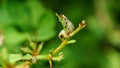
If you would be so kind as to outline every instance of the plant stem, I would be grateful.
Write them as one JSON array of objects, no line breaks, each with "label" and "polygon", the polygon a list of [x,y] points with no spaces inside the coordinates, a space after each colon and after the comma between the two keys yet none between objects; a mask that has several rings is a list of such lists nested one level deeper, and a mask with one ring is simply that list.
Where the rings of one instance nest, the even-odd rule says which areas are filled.
[{"label": "plant stem", "polygon": [[60,51],[61,49],[67,45],[67,43],[70,39],[72,37],[82,29],[86,26],[85,21],[82,21],[82,23],[78,25],[80,26],[77,28],[71,33],[69,38],[62,41],[62,42],[54,51],[53,49],[52,55],[54,55]]},{"label": "plant stem", "polygon": [[52,55],[54,55],[60,51],[58,50],[61,50],[65,45],[66,47],[66,45],[68,41],[69,40],[64,40],[54,51],[53,49]]},{"label": "plant stem", "polygon": [[80,26],[76,28],[70,35],[70,37],[72,37],[82,29],[85,27],[80,27]]},{"label": "plant stem", "polygon": [[49,60],[50,68],[52,68],[52,60]]}]

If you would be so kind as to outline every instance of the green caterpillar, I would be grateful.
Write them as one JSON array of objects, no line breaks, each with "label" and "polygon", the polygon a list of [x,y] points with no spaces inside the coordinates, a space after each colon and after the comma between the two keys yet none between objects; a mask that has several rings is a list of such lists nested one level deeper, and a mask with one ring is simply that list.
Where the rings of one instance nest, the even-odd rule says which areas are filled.
[{"label": "green caterpillar", "polygon": [[62,24],[64,31],[65,29],[66,34],[68,34],[72,32],[73,32],[74,28],[74,25],[68,20],[66,16],[62,14],[63,15],[58,15],[56,12],[56,16],[60,19],[59,20]]},{"label": "green caterpillar", "polygon": [[69,36],[69,34],[73,32],[74,30],[74,25],[70,22],[66,16],[62,14],[63,15],[58,15],[56,12],[56,15],[61,23],[62,23],[63,28],[64,29],[60,32],[59,37],[62,38]]}]

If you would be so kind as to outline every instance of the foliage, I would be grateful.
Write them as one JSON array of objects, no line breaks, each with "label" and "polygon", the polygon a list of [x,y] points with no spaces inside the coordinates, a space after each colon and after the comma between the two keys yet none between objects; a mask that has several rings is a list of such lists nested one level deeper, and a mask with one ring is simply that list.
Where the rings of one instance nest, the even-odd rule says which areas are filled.
[{"label": "foliage", "polygon": [[[28,36],[30,35],[26,34],[29,42],[29,46],[23,47],[21,49],[25,54],[26,55],[19,54],[21,53],[13,54],[8,54],[6,48],[1,49],[2,51],[0,52],[4,55],[0,55],[2,63],[2,67],[7,68],[28,68],[32,67],[29,65],[34,64],[42,60],[48,60],[50,65],[50,68],[52,68],[52,62],[55,61],[61,61],[63,58],[63,53],[61,53],[57,56],[53,56],[56,54],[64,47],[68,44],[74,43],[77,41],[73,40],[70,40],[71,38],[72,37],[77,33],[83,28],[86,26],[85,21],[81,21],[83,22],[79,24],[78,28],[74,30],[73,28],[74,26],[67,18],[66,16],[62,15],[60,15],[56,14],[63,26],[63,30],[59,33],[59,37],[62,41],[62,43],[55,49],[51,50],[49,54],[45,55],[47,54],[42,55],[41,52],[43,48],[43,42],[40,44],[39,45],[38,42],[43,41],[48,39],[53,35],[50,33],[53,33],[51,29],[51,31],[49,30],[54,27],[48,26],[50,27],[45,27],[49,24],[47,22],[49,19],[51,23],[53,22],[54,24],[54,20],[52,15],[48,15],[50,14],[49,12],[44,14],[43,15],[45,16],[40,16],[41,14],[40,12],[37,13],[38,6],[40,8],[41,8],[37,1],[35,2],[27,1],[29,2],[25,2],[29,5],[28,6],[29,7],[25,8],[26,6],[20,6],[19,3],[14,7],[16,8],[20,8],[16,11],[13,11],[14,9],[13,5],[11,5],[8,2],[8,12],[10,12],[9,15],[14,19],[10,23],[16,22],[18,24],[15,24],[19,29],[24,30],[29,33],[28,29],[30,29],[30,27],[29,26],[31,26],[32,30],[30,31],[35,33],[36,34],[32,34],[32,32],[30,37]],[[5,35],[7,38],[5,43],[13,45],[18,44],[26,40],[26,39],[23,32],[25,31],[23,31],[19,32],[12,27],[13,28],[9,28],[8,32],[5,31],[7,34],[10,30],[9,36]],[[28,10],[34,13],[32,14],[33,13],[28,14],[33,18],[29,19],[27,14],[25,17],[21,15],[21,13],[25,14],[26,11],[24,10],[29,9],[29,8],[33,10]],[[40,25],[38,22],[40,22],[37,20],[41,18],[38,17],[42,17]],[[31,25],[28,26],[28,25],[28,21],[30,21],[29,23],[33,24]],[[16,37],[14,38],[18,40],[12,40],[10,39],[15,39],[11,37]],[[32,5],[35,4],[35,9]],[[44,34],[47,32],[49,32],[49,34]],[[3,42],[1,42],[1,45],[3,45]],[[36,41],[37,43],[36,43],[32,41]],[[15,16],[18,15],[18,18]],[[23,61],[22,63],[19,61]],[[14,36],[12,35],[17,34]],[[40,13],[40,15],[36,15],[39,14]],[[33,30],[34,28],[34,31],[31,31]],[[29,38],[32,37],[32,38],[33,39]],[[26,18],[25,20],[23,19]],[[5,34],[0,34],[3,35]],[[0,38],[3,39],[5,38]],[[43,11],[45,11],[44,9]],[[28,11],[27,13],[29,13]],[[42,34],[43,32],[43,36]],[[1,41],[3,41],[2,39]],[[30,5],[29,4],[30,2]],[[7,11],[7,8],[6,9]],[[39,25],[41,26],[38,26]],[[3,28],[4,30],[4,27]],[[5,57],[7,58],[4,58]],[[19,62],[21,63],[18,63]]]},{"label": "foliage", "polygon": [[[16,59],[15,57],[14,61],[10,61],[11,62],[14,64],[13,62],[20,59],[20,58],[25,59],[27,58],[25,57],[30,57],[30,54],[26,54],[22,52],[21,53],[21,49],[26,49],[30,48],[31,50],[31,46],[29,46],[30,40],[28,42],[28,37],[26,37],[26,33],[28,34],[32,42],[34,42],[37,47],[40,43],[42,44],[45,40],[43,48],[40,52],[40,54],[44,55],[45,54],[49,54],[49,52],[47,52],[53,48],[57,48],[58,46],[61,42],[58,38],[57,36],[62,28],[60,24],[55,16],[55,12],[65,14],[71,21],[74,25],[75,29],[78,25],[79,21],[85,19],[87,26],[85,29],[80,32],[79,32],[73,37],[75,40],[68,41],[71,43],[72,42],[77,42],[71,45],[73,46],[67,46],[67,47],[60,50],[64,52],[64,60],[57,62],[56,61],[51,64],[53,64],[53,68],[120,68],[119,62],[120,56],[120,27],[119,29],[120,23],[119,25],[120,19],[120,10],[119,6],[120,2],[119,0],[74,0],[76,1],[70,0],[1,0],[0,3],[0,51],[0,55],[9,55],[13,56],[13,58],[15,53],[18,58]],[[38,67],[45,68],[49,68],[49,62],[44,60],[42,60],[34,64],[31,65],[31,68],[40,68]],[[20,67],[18,68],[23,68],[22,66],[30,67],[29,66],[30,62],[26,62],[23,64],[20,63],[25,61],[21,61],[17,63]],[[8,53],[6,53],[4,47],[7,49]],[[8,60],[7,57],[2,58]],[[0,61],[0,65],[4,62]],[[22,53],[22,58],[21,56]],[[59,55],[54,55],[57,56]]]}]

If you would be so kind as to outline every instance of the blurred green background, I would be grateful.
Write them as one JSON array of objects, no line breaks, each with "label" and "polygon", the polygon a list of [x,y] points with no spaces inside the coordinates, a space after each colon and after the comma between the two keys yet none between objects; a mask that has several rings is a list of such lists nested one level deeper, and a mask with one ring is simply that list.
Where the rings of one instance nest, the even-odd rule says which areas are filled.
[{"label": "blurred green background", "polygon": [[[64,58],[62,61],[53,63],[53,68],[120,68],[120,0],[0,0],[0,37],[4,36],[4,40],[2,44],[0,44],[0,50],[3,47],[7,48],[8,52],[11,53],[22,53],[20,49],[20,47],[25,46],[29,43],[25,43],[28,41],[25,33],[28,33],[33,41],[39,43],[43,41],[45,42],[42,52],[42,54],[47,54],[52,48],[56,48],[61,42],[61,41],[58,37],[59,32],[62,30],[62,26],[55,15],[56,11],[59,14],[63,14],[67,16],[69,20],[71,20],[75,26],[76,27],[78,27],[78,24],[83,20],[85,20],[87,25],[85,25],[87,26],[72,38],[77,40],[76,44],[71,44],[67,46],[63,49],[60,51],[64,52]],[[49,66],[48,62],[44,61],[39,61],[38,63],[31,66],[31,68],[49,68]],[[1,61],[0,64],[2,63]]]}]

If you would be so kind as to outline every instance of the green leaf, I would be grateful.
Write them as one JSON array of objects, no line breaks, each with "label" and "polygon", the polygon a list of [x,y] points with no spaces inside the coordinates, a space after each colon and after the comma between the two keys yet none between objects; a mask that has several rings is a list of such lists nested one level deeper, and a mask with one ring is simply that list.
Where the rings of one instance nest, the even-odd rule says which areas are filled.
[{"label": "green leaf", "polygon": [[[21,2],[9,2],[8,5],[9,5],[8,7],[8,11],[12,19],[12,21],[16,27],[23,31],[30,33],[32,40],[43,41],[50,39],[55,35],[55,31],[54,29],[55,25],[55,21],[54,14],[50,11],[44,8],[41,3],[36,0],[37,1],[33,1],[29,0],[31,1]],[[11,42],[9,43],[15,43],[13,42],[15,41]]]},{"label": "green leaf", "polygon": [[26,47],[20,49],[25,53],[28,53],[33,54],[33,52],[30,48]]},{"label": "green leaf", "polygon": [[16,26],[18,27],[23,30],[24,30],[24,31],[29,29],[30,27],[30,21],[29,23],[30,18],[29,14],[29,10],[26,5],[25,2],[20,2],[17,1],[13,2],[8,2],[8,7],[7,7],[10,17],[11,17],[14,24],[14,25],[18,25]]},{"label": "green leaf", "polygon": [[40,2],[36,1],[30,1],[32,0],[25,2],[9,2],[8,5],[9,5],[8,8],[9,13],[12,19],[16,25],[24,31],[29,30],[31,30],[32,28],[32,30],[38,27],[39,21],[39,20],[43,14],[45,9],[44,8]]},{"label": "green leaf", "polygon": [[37,52],[40,53],[43,47],[44,43],[43,41],[42,43],[38,45],[38,47]]},{"label": "green leaf", "polygon": [[22,54],[10,54],[9,61],[10,63],[14,63],[22,59]]},{"label": "green leaf", "polygon": [[36,31],[36,38],[34,34],[32,37],[32,39],[36,40],[37,38],[37,41],[45,41],[50,39],[55,36],[55,32],[56,33],[54,29],[55,25],[55,21],[53,13],[49,11],[46,11],[40,20],[40,23],[38,29]]},{"label": "green leaf", "polygon": [[4,32],[4,36],[5,38],[4,42],[6,46],[8,49],[8,51],[17,53],[20,52],[20,47],[21,43],[23,43],[26,39],[26,35],[23,33],[18,32],[15,28],[11,27],[7,28]]},{"label": "green leaf", "polygon": [[5,28],[6,24],[7,26],[10,25],[12,20],[11,19],[6,9],[6,8],[1,7],[0,10],[0,27],[1,27]]},{"label": "green leaf", "polygon": [[10,26],[8,30],[7,28],[5,31],[5,43],[8,45],[12,45],[19,44],[26,40],[26,37],[24,33],[21,33],[14,29],[15,28],[10,28]]},{"label": "green leaf", "polygon": [[22,56],[22,54],[10,54],[9,58],[9,62],[12,63],[14,63],[20,60],[28,60],[32,59],[32,56],[29,54],[24,55],[26,56]]},{"label": "green leaf", "polygon": [[37,1],[33,0],[35,1],[30,0],[28,2],[27,0],[27,5],[29,9],[30,13],[30,20],[31,24],[34,28],[38,27],[39,21],[39,20],[43,14],[45,10],[41,3],[40,2],[40,1],[35,0]]},{"label": "green leaf", "polygon": [[71,40],[66,43],[68,44],[72,44],[76,42],[76,40]]},{"label": "green leaf", "polygon": [[30,54],[26,54],[26,55],[22,57],[22,60],[28,60],[32,59],[32,56]]}]

